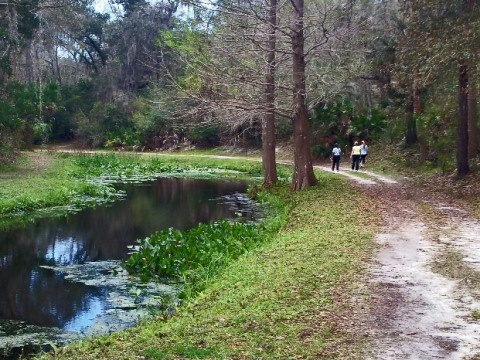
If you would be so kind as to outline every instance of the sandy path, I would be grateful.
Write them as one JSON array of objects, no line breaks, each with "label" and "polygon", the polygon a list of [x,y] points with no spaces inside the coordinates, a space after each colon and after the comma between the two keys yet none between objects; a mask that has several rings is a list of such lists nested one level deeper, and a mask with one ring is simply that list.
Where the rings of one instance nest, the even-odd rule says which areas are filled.
[{"label": "sandy path", "polygon": [[[474,294],[462,281],[448,279],[432,270],[432,263],[448,249],[454,249],[464,255],[464,260],[480,272],[480,223],[468,217],[466,211],[443,203],[431,194],[427,195],[408,185],[388,181],[382,177],[373,177],[381,183],[375,187],[364,188],[368,193],[381,199],[381,209],[385,217],[385,225],[375,239],[378,245],[370,272],[370,278],[373,294],[371,311],[367,316],[368,336],[374,339],[374,359],[474,359],[476,354],[480,354],[480,322],[475,320],[472,313],[480,310],[478,294]],[[428,203],[433,213],[443,220],[440,222],[422,221],[420,207]]]}]

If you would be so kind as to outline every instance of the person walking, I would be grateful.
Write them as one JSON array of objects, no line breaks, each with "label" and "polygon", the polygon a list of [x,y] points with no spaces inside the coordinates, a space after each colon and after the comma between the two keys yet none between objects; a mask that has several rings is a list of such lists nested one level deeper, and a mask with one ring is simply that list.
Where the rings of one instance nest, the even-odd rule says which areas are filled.
[{"label": "person walking", "polygon": [[360,155],[360,165],[363,169],[365,166],[365,161],[368,154],[368,144],[367,146],[365,140],[362,140],[362,143],[360,147],[361,152]]},{"label": "person walking", "polygon": [[336,143],[335,143],[332,150],[332,170],[333,172],[336,167],[336,171],[339,172],[339,167],[341,155],[341,150],[340,146]]},{"label": "person walking", "polygon": [[352,170],[358,171],[359,167],[360,158],[361,154],[361,149],[356,140],[355,142],[351,152],[350,157],[352,160]]}]

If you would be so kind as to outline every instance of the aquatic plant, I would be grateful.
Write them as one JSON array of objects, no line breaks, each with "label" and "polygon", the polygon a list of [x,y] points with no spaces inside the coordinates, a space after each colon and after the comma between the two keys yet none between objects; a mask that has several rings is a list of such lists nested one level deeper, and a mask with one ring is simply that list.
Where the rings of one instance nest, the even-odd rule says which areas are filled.
[{"label": "aquatic plant", "polygon": [[262,239],[260,228],[261,226],[221,220],[217,222],[203,223],[192,229],[186,231],[182,231],[171,228],[160,231],[149,237],[137,241],[138,245],[134,247],[134,253],[122,264],[129,272],[138,275],[145,280],[153,278],[172,278],[184,281],[188,289],[184,294],[194,292],[200,288],[205,280],[217,272],[228,262],[235,259]]}]

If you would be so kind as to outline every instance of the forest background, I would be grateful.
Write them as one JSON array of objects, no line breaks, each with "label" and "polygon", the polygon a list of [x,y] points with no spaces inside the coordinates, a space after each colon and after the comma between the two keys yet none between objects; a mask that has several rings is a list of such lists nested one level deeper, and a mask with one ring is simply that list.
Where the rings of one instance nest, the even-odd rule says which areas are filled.
[{"label": "forest background", "polygon": [[444,171],[454,171],[461,177],[469,172],[478,154],[478,118],[477,114],[478,58],[480,47],[480,5],[475,0],[420,0],[416,1],[378,0],[252,0],[182,1],[108,0],[107,12],[98,12],[93,0],[0,0],[0,163],[13,162],[21,150],[40,145],[68,142],[80,148],[107,148],[148,151],[227,146],[241,149],[262,147],[266,186],[276,181],[275,150],[279,143],[292,143],[295,155],[294,189],[306,188],[315,183],[311,164],[313,160],[327,157],[336,141],[345,149],[361,138],[378,148],[392,146],[395,152],[403,150],[407,165],[420,164]]}]

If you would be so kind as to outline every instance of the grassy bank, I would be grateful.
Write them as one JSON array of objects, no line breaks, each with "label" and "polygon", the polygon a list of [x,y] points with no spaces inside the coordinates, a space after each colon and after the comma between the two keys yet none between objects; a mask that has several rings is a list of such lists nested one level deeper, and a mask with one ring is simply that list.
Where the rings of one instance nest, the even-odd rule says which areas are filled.
[{"label": "grassy bank", "polygon": [[[230,176],[261,177],[262,173],[261,163],[257,161],[218,159],[189,156],[147,156],[127,154],[75,155],[62,156],[43,152],[25,153],[23,158],[14,166],[0,168],[0,223],[8,224],[10,220],[5,218],[10,215],[22,215],[33,216],[34,211],[47,209],[60,206],[74,206],[80,208],[115,199],[113,187],[107,182],[116,181],[142,181],[152,179],[162,175],[209,176]],[[288,177],[292,171],[285,166],[280,168],[281,176]]]},{"label": "grassy bank", "polygon": [[361,338],[360,333],[350,328],[351,317],[368,295],[362,286],[363,272],[371,251],[375,212],[370,209],[366,219],[363,209],[371,204],[371,200],[355,192],[342,180],[327,174],[320,176],[320,185],[310,190],[294,193],[289,192],[286,185],[272,191],[285,215],[277,217],[274,221],[283,223],[283,227],[270,241],[245,254],[232,264],[201,293],[184,306],[170,319],[161,316],[126,331],[70,345],[55,355],[47,354],[42,358],[79,359],[121,359],[230,358],[240,359],[263,358],[281,359],[294,358],[359,358],[368,348]]},{"label": "grassy bank", "polygon": [[114,191],[111,187],[100,184],[89,182],[85,176],[81,176],[82,169],[69,159],[45,154],[33,153],[27,153],[16,165],[0,168],[0,216],[25,213],[56,206],[72,205],[79,202],[94,198],[99,199],[105,199],[112,195]]}]

